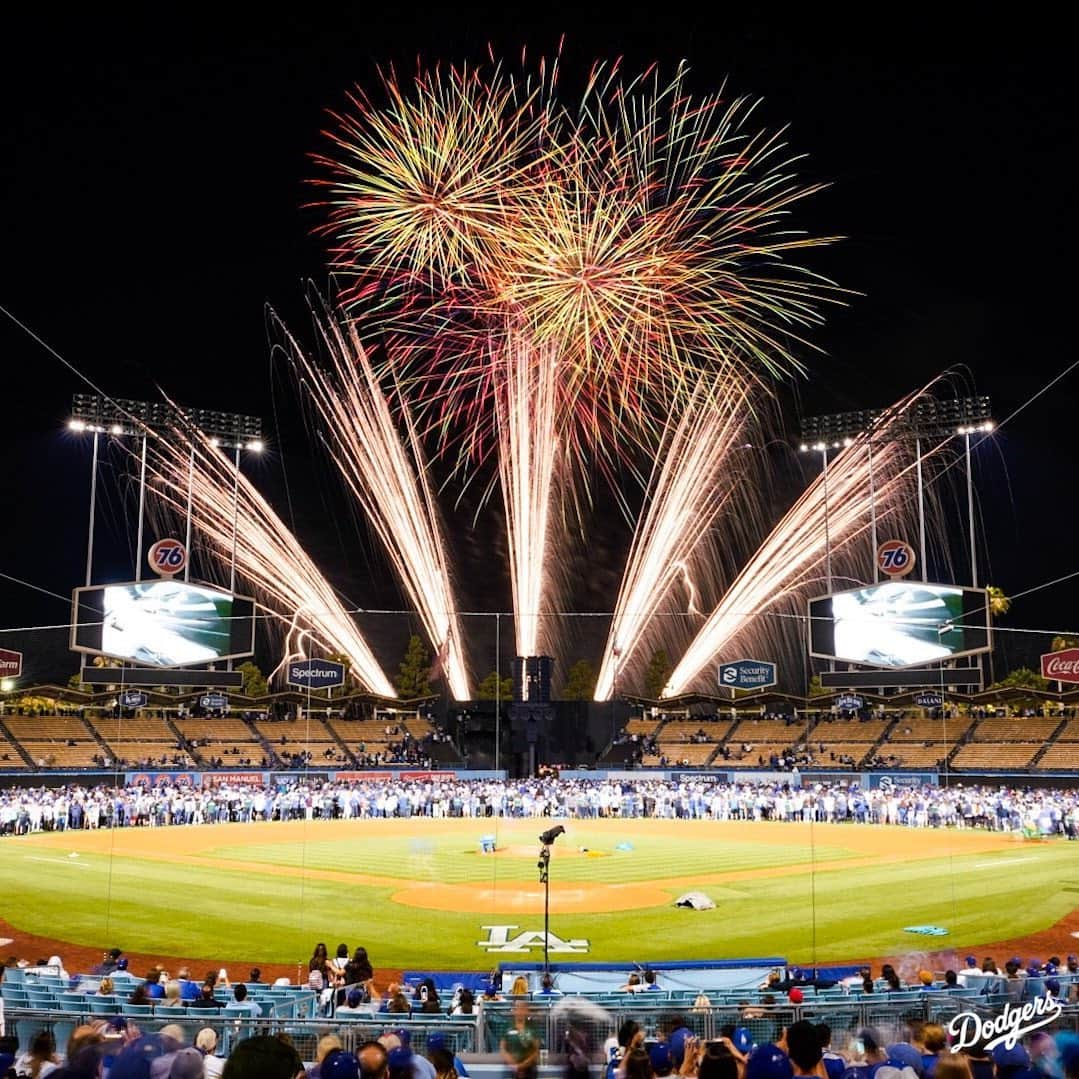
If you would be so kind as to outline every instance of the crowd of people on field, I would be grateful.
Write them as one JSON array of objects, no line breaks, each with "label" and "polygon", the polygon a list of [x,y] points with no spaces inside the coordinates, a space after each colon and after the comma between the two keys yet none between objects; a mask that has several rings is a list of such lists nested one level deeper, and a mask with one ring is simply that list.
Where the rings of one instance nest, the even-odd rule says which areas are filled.
[{"label": "crowd of people on field", "polygon": [[963,786],[880,787],[868,790],[842,783],[801,785],[784,781],[723,783],[687,778],[466,780],[448,774],[426,777],[336,781],[284,777],[279,785],[248,784],[223,776],[218,784],[200,787],[169,782],[157,785],[6,788],[0,791],[0,836],[50,831],[140,826],[163,826],[266,821],[353,819],[384,817],[486,818],[504,817],[708,819],[712,820],[884,824],[928,828],[977,828],[1030,835],[1079,837],[1079,791],[1065,789]]}]

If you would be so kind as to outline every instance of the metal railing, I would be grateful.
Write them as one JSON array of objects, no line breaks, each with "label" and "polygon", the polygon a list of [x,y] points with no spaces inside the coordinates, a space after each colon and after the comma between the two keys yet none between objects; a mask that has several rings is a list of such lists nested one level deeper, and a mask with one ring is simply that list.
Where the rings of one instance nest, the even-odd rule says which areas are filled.
[{"label": "metal railing", "polygon": [[[583,1033],[592,1052],[598,1056],[605,1042],[627,1018],[636,1020],[650,1039],[667,1032],[676,1018],[706,1041],[742,1027],[754,1045],[774,1040],[785,1026],[800,1018],[831,1026],[833,1049],[845,1054],[859,1031],[870,1027],[883,1045],[908,1039],[913,1024],[935,1022],[945,1026],[960,1012],[973,1012],[985,1019],[997,1016],[1008,1001],[1006,996],[955,997],[943,992],[912,992],[887,998],[880,996],[822,998],[797,1005],[765,1005],[732,1000],[698,1007],[691,996],[684,1000],[645,1001],[638,995],[616,1000],[605,996],[556,998],[528,1001],[529,1027],[547,1058],[557,1058],[564,1048],[566,1032],[571,1025]],[[347,1050],[355,1051],[364,1043],[393,1030],[407,1029],[414,1052],[425,1053],[428,1039],[434,1032],[444,1036],[446,1047],[459,1055],[497,1053],[502,1040],[515,1025],[513,1000],[484,1004],[475,1017],[412,1016],[382,1013],[312,1017],[278,1016],[256,1019],[221,1013],[174,1015],[160,1009],[155,1014],[119,1016],[142,1033],[155,1033],[168,1023],[183,1029],[186,1044],[193,1044],[198,1031],[209,1026],[218,1033],[218,1053],[226,1057],[238,1040],[258,1034],[287,1034],[305,1060],[313,1060],[319,1038],[334,1032]],[[108,1018],[98,1011],[15,1006],[5,1003],[6,1032],[17,1037],[23,1051],[38,1030],[50,1030],[61,1053],[75,1026]],[[1079,1033],[1079,1003],[1063,1003],[1061,1014],[1045,1031],[1067,1030]]]}]

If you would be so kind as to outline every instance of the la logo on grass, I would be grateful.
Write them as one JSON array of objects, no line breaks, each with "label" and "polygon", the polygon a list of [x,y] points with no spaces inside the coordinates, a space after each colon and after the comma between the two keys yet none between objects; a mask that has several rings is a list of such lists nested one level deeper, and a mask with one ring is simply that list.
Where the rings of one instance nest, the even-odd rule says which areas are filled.
[{"label": "la logo on grass", "polygon": [[[510,938],[510,932],[519,928],[515,925],[483,925],[482,929],[488,932],[488,939],[476,942],[479,947],[484,948],[490,953],[518,953],[527,952],[533,948],[543,949],[546,935],[541,931],[522,931]],[[579,938],[564,940],[553,933],[546,933],[547,952],[577,954],[586,953],[589,949],[589,940]]]}]

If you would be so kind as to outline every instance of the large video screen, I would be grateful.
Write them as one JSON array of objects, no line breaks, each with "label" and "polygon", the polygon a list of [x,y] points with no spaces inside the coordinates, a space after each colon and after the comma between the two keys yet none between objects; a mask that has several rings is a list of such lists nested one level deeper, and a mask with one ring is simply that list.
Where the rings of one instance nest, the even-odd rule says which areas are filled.
[{"label": "large video screen", "polygon": [[155,580],[138,583],[125,583],[76,590],[72,648],[155,667],[196,666],[250,654],[253,648],[253,601],[208,586],[170,580]]},{"label": "large video screen", "polygon": [[896,669],[919,666],[989,650],[988,608],[985,591],[957,586],[905,581],[890,581],[810,600],[810,651],[813,656],[878,667]]}]

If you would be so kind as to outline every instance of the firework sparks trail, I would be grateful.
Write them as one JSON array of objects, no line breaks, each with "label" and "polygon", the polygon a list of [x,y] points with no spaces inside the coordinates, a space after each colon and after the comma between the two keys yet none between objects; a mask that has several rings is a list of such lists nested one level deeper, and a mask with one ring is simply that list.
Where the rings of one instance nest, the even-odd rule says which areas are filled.
[{"label": "firework sparks trail", "polygon": [[[347,656],[352,675],[370,692],[392,699],[396,694],[355,623],[333,589],[286,526],[243,474],[238,477],[236,505],[236,570],[257,592],[261,601],[293,632],[303,623],[311,640],[327,651]],[[227,562],[232,557],[235,470],[205,436],[177,431],[152,442],[151,477],[158,496],[173,512],[185,513],[190,483],[194,522],[216,554]]]},{"label": "firework sparks trail", "polygon": [[330,359],[329,373],[316,365],[280,323],[303,389],[320,416],[331,458],[378,535],[438,655],[444,656],[443,666],[453,698],[466,701],[472,697],[462,647],[463,642],[436,502],[429,482],[427,464],[415,430],[406,413],[401,415],[402,435],[354,325],[344,326],[327,311],[314,319],[324,354]]},{"label": "firework sparks trail", "polygon": [[496,414],[498,430],[499,472],[504,501],[510,554],[510,566],[515,615],[517,656],[539,656],[541,643],[541,613],[544,608],[544,591],[549,581],[546,565],[552,492],[558,465],[558,445],[556,437],[557,399],[556,390],[557,360],[551,348],[532,349],[524,339],[511,339],[510,349],[493,360],[499,370],[496,386]]},{"label": "firework sparks trail", "polygon": [[[911,502],[915,467],[907,462],[905,450],[898,442],[886,440],[889,427],[903,423],[904,413],[921,394],[913,394],[897,404],[869,431],[860,436],[828,463],[826,508],[823,496],[824,475],[817,476],[740,572],[676,665],[662,696],[674,696],[687,691],[694,680],[735,636],[751,630],[755,619],[784,600],[808,598],[810,584],[820,589],[821,565],[826,555],[826,543],[830,543],[833,557],[864,537],[870,528],[870,503],[875,501],[877,522],[897,518]],[[872,483],[870,476],[868,449],[871,439],[874,445]],[[922,457],[939,451],[943,442]]]},{"label": "firework sparks trail", "polygon": [[597,702],[610,698],[617,666],[627,663],[638,648],[655,615],[677,581],[686,580],[693,602],[694,590],[689,567],[694,551],[704,540],[733,491],[738,479],[729,462],[736,446],[744,441],[748,407],[746,395],[723,384],[715,390],[702,383],[681,416],[670,424],[660,444],[648,503],[634,535],[594,693]]}]

